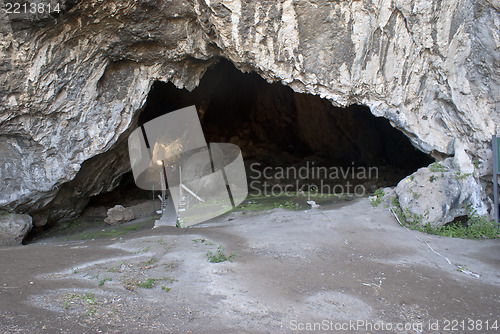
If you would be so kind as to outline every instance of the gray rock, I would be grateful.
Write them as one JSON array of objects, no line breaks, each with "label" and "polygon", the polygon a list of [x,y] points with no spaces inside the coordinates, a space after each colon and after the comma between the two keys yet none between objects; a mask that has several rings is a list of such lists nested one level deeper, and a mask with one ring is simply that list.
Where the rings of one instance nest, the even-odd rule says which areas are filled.
[{"label": "gray rock", "polygon": [[478,188],[478,182],[473,174],[461,172],[451,166],[451,160],[447,159],[444,163],[434,163],[427,167],[421,169],[404,179],[400,181],[395,190],[399,200],[400,205],[408,220],[423,225],[430,223],[433,227],[438,227],[450,222],[456,217],[467,215],[472,208],[479,212],[481,211],[481,203],[480,192]]},{"label": "gray rock", "polygon": [[32,219],[29,215],[23,214],[2,214],[0,217],[0,246],[9,246],[20,245],[27,234],[31,229],[33,225],[32,223]]},{"label": "gray rock", "polygon": [[133,220],[135,217],[134,213],[130,208],[126,208],[120,205],[116,205],[116,206],[107,210],[107,216],[104,221],[109,225],[115,225]]}]

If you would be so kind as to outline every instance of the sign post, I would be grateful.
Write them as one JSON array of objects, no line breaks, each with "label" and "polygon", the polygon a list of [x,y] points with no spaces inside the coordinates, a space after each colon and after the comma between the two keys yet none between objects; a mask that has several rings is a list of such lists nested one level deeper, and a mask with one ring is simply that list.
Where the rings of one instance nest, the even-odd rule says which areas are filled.
[{"label": "sign post", "polygon": [[499,221],[499,217],[498,196],[498,175],[500,172],[500,163],[499,159],[500,153],[500,137],[493,135],[492,139],[493,149],[493,181],[494,199],[495,221],[498,226]]}]

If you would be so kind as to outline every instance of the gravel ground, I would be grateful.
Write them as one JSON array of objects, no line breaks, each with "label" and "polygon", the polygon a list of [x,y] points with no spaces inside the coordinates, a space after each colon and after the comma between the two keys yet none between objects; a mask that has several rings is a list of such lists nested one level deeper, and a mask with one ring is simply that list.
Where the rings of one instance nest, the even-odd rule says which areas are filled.
[{"label": "gravel ground", "polygon": [[[366,198],[305,211],[274,210],[259,212],[233,212],[199,225],[183,229],[167,226],[138,231],[119,237],[96,240],[66,242],[61,239],[42,240],[26,246],[0,249],[0,330],[4,333],[282,333],[305,332],[372,333],[500,333],[500,240],[463,240],[427,235],[402,228],[383,204],[373,209]],[[219,246],[223,247],[223,255],[234,261],[210,263],[207,254],[217,255]]]}]

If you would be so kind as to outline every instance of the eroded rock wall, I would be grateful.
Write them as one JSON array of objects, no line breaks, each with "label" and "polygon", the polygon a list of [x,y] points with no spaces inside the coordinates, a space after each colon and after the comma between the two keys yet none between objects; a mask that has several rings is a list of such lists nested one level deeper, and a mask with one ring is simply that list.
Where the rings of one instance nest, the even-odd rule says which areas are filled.
[{"label": "eroded rock wall", "polygon": [[[490,139],[496,129],[499,133],[500,23],[500,4],[498,0],[334,1],[280,1],[148,0],[138,1],[63,1],[64,12],[56,16],[14,18],[0,12],[0,207],[13,211],[34,213],[46,210],[55,201],[62,186],[75,178],[85,161],[100,155],[107,160],[106,153],[119,145],[125,132],[133,126],[154,80],[170,81],[179,87],[194,88],[206,69],[220,57],[227,58],[243,71],[255,71],[269,81],[280,81],[297,91],[326,97],[336,106],[346,106],[354,103],[367,105],[375,115],[386,117],[412,140],[415,146],[439,159],[452,156],[459,171],[474,173],[475,187],[483,194],[472,203],[480,213],[486,213],[489,201],[485,192],[491,169]],[[90,195],[110,187],[122,171],[118,170],[85,192]],[[66,196],[77,198],[82,195],[74,193]]]}]

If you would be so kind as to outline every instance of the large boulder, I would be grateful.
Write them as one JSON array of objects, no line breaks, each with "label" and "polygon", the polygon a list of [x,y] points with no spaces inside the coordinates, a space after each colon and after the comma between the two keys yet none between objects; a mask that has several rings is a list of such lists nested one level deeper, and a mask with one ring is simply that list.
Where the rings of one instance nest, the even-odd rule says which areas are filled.
[{"label": "large boulder", "polygon": [[481,202],[481,195],[477,180],[473,172],[464,172],[457,169],[452,163],[452,159],[448,159],[441,163],[436,162],[427,167],[422,168],[406,178],[400,181],[395,190],[398,197],[401,208],[405,214],[407,221],[423,225],[429,223],[436,228],[454,220],[456,217],[468,215],[474,210],[483,213],[484,208]]},{"label": "large boulder", "polygon": [[108,209],[107,213],[107,217],[104,221],[109,225],[115,225],[129,221],[135,219],[135,216],[133,210],[129,208],[126,208],[120,205],[116,205],[115,207]]},{"label": "large boulder", "polygon": [[24,238],[31,229],[33,225],[31,216],[24,214],[2,214],[0,217],[0,246],[11,246],[18,245],[22,244]]}]

